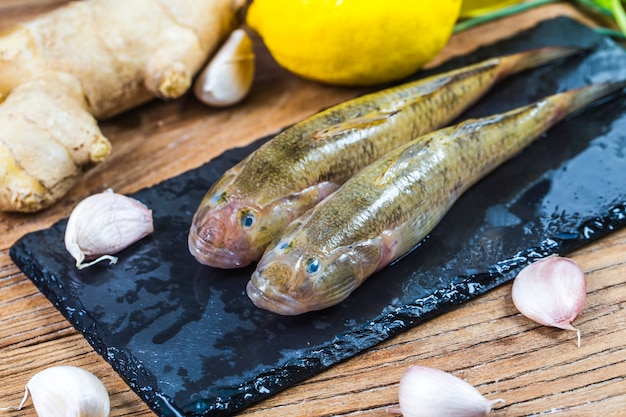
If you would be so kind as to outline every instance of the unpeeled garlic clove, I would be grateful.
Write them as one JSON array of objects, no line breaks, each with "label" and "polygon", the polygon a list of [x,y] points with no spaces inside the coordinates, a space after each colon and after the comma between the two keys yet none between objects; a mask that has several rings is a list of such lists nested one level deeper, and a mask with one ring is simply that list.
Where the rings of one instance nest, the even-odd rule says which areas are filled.
[{"label": "unpeeled garlic clove", "polygon": [[577,332],[578,344],[580,348],[580,331],[571,324],[581,311],[585,302],[587,288],[584,271],[571,259],[558,256],[550,256],[550,257],[539,260],[523,268],[514,280],[512,288],[512,300],[518,310],[525,316],[539,324]]},{"label": "unpeeled garlic clove", "polygon": [[38,417],[108,417],[110,410],[110,401],[108,393],[101,381],[93,374],[81,368],[72,366],[54,366],[36,374],[27,382],[25,395],[19,406],[10,408],[21,410],[30,393]]},{"label": "unpeeled garlic clove", "polygon": [[486,416],[496,404],[505,402],[501,399],[488,400],[474,387],[465,381],[449,373],[433,368],[422,366],[410,366],[401,379],[399,386],[399,409],[391,409],[391,413],[400,413],[405,417],[473,417]]},{"label": "unpeeled garlic clove", "polygon": [[206,104],[217,107],[226,107],[237,103],[244,99],[249,91],[253,82],[255,63],[255,57],[253,49],[253,42],[244,29],[236,29],[209,62],[197,79],[194,85],[194,93],[199,100]]},{"label": "unpeeled garlic clove", "polygon": [[[111,189],[104,192],[87,197],[76,206],[71,213],[68,220],[65,233],[65,246],[69,253],[75,258],[77,268],[82,269],[103,260],[108,260],[114,264],[118,259],[112,255],[126,248],[154,231],[151,210],[139,201],[121,194],[114,193]],[[92,260],[91,262],[83,263],[87,260]]]}]

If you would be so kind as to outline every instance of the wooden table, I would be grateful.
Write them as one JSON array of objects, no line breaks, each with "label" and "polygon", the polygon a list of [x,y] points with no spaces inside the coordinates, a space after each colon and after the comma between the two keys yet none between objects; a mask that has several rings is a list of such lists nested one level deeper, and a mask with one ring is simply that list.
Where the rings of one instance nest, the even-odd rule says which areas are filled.
[{"label": "wooden table", "polygon": [[[571,254],[588,276],[588,295],[584,310],[575,323],[582,330],[582,346],[577,349],[574,334],[536,325],[518,314],[511,302],[510,285],[504,285],[451,312],[404,333],[297,386],[241,412],[242,416],[387,416],[387,409],[397,403],[398,380],[410,364],[420,364],[440,368],[466,379],[489,398],[503,397],[507,403],[495,411],[493,416],[519,416],[553,414],[568,416],[625,416],[626,410],[626,229]],[[115,147],[109,160],[89,172],[82,183],[58,204],[44,212],[32,215],[0,214],[0,407],[19,404],[26,381],[35,373],[55,364],[82,366],[102,379],[111,396],[112,416],[155,416],[101,357],[87,343],[9,259],[9,247],[24,233],[44,228],[67,215],[80,200],[93,193],[110,187],[121,193],[131,193],[201,165],[228,148],[247,144],[255,139],[305,117],[318,110],[362,93],[363,89],[330,87],[299,79],[278,67],[258,42],[257,77],[252,91],[246,102],[226,111],[202,106],[190,95],[174,102],[153,102],[100,125]],[[453,38],[435,63],[534,25],[537,21],[560,15],[569,15],[592,25],[592,21],[567,3],[543,7],[471,30]],[[0,0],[0,29],[66,2],[62,0]],[[31,405],[11,415],[36,416]]]}]

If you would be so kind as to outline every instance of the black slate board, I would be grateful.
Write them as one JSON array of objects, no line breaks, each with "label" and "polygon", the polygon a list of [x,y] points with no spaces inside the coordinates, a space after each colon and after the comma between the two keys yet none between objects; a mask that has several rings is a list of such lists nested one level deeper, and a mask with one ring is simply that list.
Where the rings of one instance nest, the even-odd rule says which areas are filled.
[{"label": "black slate board", "polygon": [[[118,265],[100,265],[78,272],[62,244],[66,221],[61,221],[48,229],[26,235],[11,248],[10,257],[159,416],[225,416],[314,375],[331,366],[513,278],[517,270],[530,261],[554,253],[565,254],[626,224],[626,136],[626,99],[619,97],[560,124],[542,139],[469,190],[433,232],[414,252],[372,277],[345,302],[333,308],[296,317],[282,317],[254,308],[243,291],[251,270],[223,271],[199,265],[187,251],[187,233],[191,218],[204,192],[224,171],[260,145],[265,138],[245,148],[231,150],[203,166],[133,195],[154,209],[155,233],[121,253]],[[546,45],[574,45],[593,49],[587,53],[504,81],[463,118],[498,113],[556,92],[593,82],[626,78],[626,52],[619,46],[568,18],[559,18],[450,62],[439,70],[464,65],[484,58]]]}]

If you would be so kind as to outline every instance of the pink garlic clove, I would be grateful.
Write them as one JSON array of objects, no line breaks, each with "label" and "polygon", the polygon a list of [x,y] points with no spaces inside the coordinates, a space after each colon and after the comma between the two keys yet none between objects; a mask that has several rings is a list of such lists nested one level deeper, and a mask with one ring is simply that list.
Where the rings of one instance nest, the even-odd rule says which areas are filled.
[{"label": "pink garlic clove", "polygon": [[580,346],[580,331],[571,324],[581,311],[583,307],[587,291],[585,275],[581,268],[572,259],[556,256],[551,256],[544,259],[539,260],[525,267],[514,280],[512,288],[512,299],[516,307],[523,315],[540,324],[557,328],[576,331],[578,335],[578,346]]},{"label": "pink garlic clove", "polygon": [[[65,238],[65,246],[68,251],[76,260],[77,268],[82,269],[104,260],[108,260],[114,264],[118,259],[112,255],[126,248],[154,231],[151,210],[135,199],[107,190],[107,191],[87,197],[77,205],[71,213],[66,227]],[[85,260],[93,260],[85,264]]]},{"label": "pink garlic clove", "polygon": [[483,417],[490,413],[494,405],[505,402],[501,399],[488,400],[473,386],[465,381],[449,373],[433,368],[422,366],[410,366],[401,379],[399,387],[399,409],[390,409],[390,413],[401,413],[403,417]]}]

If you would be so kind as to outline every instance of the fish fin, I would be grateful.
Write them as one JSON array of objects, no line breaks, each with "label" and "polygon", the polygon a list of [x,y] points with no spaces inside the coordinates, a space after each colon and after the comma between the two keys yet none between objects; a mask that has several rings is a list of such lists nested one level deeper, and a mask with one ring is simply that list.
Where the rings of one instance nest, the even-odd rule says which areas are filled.
[{"label": "fish fin", "polygon": [[338,189],[339,185],[333,182],[325,181],[310,186],[288,196],[287,199],[291,202],[300,205],[305,205],[312,206],[316,204]]},{"label": "fish fin", "polygon": [[367,115],[348,120],[319,130],[311,135],[312,138],[318,140],[322,140],[342,133],[348,131],[356,129],[363,129],[369,127],[378,125],[383,123],[398,112],[397,110],[393,111],[373,112]]},{"label": "fish fin", "polygon": [[597,84],[593,84],[559,94],[561,96],[568,96],[570,100],[566,111],[566,115],[574,113],[585,108],[591,104],[603,98],[608,97],[614,94],[621,94],[626,86],[626,80],[619,80],[617,81],[609,81]]},{"label": "fish fin", "polygon": [[409,164],[414,157],[416,152],[419,152],[419,147],[414,146],[410,146],[399,153],[389,162],[387,169],[374,179],[374,185],[379,186],[383,186],[387,183],[389,179],[395,177],[400,172],[406,169]]},{"label": "fish fin", "polygon": [[388,154],[388,158],[392,158],[388,163],[387,169],[375,178],[373,182],[376,185],[385,185],[390,179],[395,177],[407,169],[424,152],[428,152],[431,143],[434,143],[444,138],[457,134],[458,125],[442,128],[418,137],[393,151]]},{"label": "fish fin", "polygon": [[499,58],[501,71],[501,75],[508,75],[535,68],[559,59],[582,53],[586,49],[584,48],[565,46],[549,46],[521,52]]},{"label": "fish fin", "polygon": [[365,279],[378,270],[382,269],[387,264],[383,264],[385,252],[384,243],[382,237],[376,237],[353,245],[349,248],[351,261],[355,268],[355,276],[356,286],[360,285]]},{"label": "fish fin", "polygon": [[299,222],[303,222],[308,210],[312,208],[329,195],[339,188],[338,184],[330,182],[321,182],[280,198],[267,205],[270,209],[264,212],[268,223],[281,223],[285,221],[292,222],[299,218]]},{"label": "fish fin", "polygon": [[429,237],[428,233],[424,233],[424,229],[414,222],[407,222],[394,228],[385,230],[381,235],[383,251],[380,264],[382,267],[398,261],[406,256],[421,245]]}]

